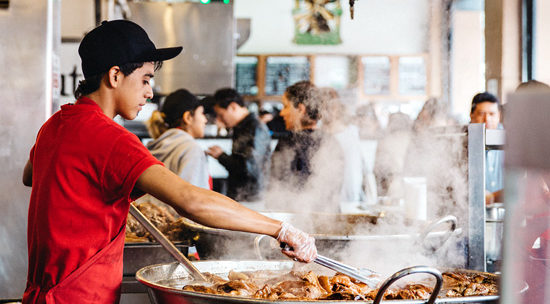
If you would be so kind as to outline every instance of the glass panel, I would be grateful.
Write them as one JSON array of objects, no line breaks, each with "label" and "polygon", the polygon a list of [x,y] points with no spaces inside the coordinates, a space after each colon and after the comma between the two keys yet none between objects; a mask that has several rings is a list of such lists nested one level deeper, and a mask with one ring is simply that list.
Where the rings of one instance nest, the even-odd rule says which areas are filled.
[{"label": "glass panel", "polygon": [[332,87],[338,89],[342,89],[348,87],[349,83],[349,58],[345,56],[316,56],[315,59],[314,79],[317,86],[322,87]]},{"label": "glass panel", "polygon": [[425,95],[426,91],[426,72],[425,61],[423,57],[400,57],[399,60],[399,94],[404,95]]},{"label": "glass panel", "polygon": [[265,81],[265,95],[282,95],[287,87],[299,81],[310,79],[309,69],[310,69],[308,58],[304,56],[289,57],[273,56],[274,57],[267,57]]},{"label": "glass panel", "polygon": [[363,73],[363,88],[364,94],[369,95],[390,95],[390,81],[391,65],[389,57],[381,56],[376,57],[362,57]]},{"label": "glass panel", "polygon": [[257,82],[257,68],[258,58],[251,56],[243,57],[245,56],[240,56],[235,58],[235,87],[239,94],[244,95],[257,95],[258,91]]}]

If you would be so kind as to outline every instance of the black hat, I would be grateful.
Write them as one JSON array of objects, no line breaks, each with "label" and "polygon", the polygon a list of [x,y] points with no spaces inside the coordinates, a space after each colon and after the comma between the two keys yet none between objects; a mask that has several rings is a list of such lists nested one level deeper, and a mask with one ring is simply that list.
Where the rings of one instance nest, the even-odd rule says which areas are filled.
[{"label": "black hat", "polygon": [[79,46],[79,52],[82,62],[82,68],[85,78],[103,73],[109,70],[112,66],[121,65],[128,63],[138,63],[156,61],[164,61],[175,57],[182,51],[182,47],[177,47],[157,49],[154,44],[149,38],[144,29],[135,23],[127,20],[115,20],[113,21],[103,21],[102,24],[86,34]]},{"label": "black hat", "polygon": [[166,97],[162,106],[162,111],[165,115],[165,121],[170,125],[177,121],[182,117],[185,112],[189,111],[193,111],[202,105],[196,97],[186,89],[179,89]]}]

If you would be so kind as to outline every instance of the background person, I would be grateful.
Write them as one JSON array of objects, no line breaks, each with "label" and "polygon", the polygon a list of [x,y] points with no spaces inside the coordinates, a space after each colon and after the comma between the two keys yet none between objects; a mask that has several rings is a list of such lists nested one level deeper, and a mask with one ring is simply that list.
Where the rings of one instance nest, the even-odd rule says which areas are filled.
[{"label": "background person", "polygon": [[243,201],[256,201],[260,199],[266,183],[265,179],[269,165],[271,152],[270,143],[271,138],[267,126],[258,120],[255,114],[249,112],[240,95],[236,90],[229,88],[217,90],[214,96],[215,102],[214,109],[218,120],[228,128],[232,128],[232,150],[231,155],[226,154],[219,146],[212,146],[207,150],[207,154],[218,160],[228,172],[227,185],[227,195],[232,198]]},{"label": "background person", "polygon": [[407,152],[412,136],[412,121],[408,115],[401,112],[397,112],[389,115],[387,128],[384,131],[384,135],[379,139],[376,149],[376,153],[374,167],[374,173],[376,177],[378,194],[382,196],[391,196],[398,197],[402,196],[402,180]]},{"label": "background person", "polygon": [[[279,190],[300,193],[299,205],[287,205],[282,207],[288,209],[299,208],[302,212],[306,210],[321,212],[338,212],[342,184],[343,164],[343,158],[341,149],[338,143],[330,134],[318,129],[318,122],[321,118],[322,105],[323,101],[318,88],[308,81],[300,81],[288,87],[282,96],[283,108],[280,113],[285,122],[286,129],[290,132],[289,136],[280,138],[272,156],[270,183],[270,193],[277,194]],[[276,201],[276,207],[281,207]]]},{"label": "background person", "polygon": [[208,162],[204,151],[195,139],[204,137],[204,131],[207,120],[204,114],[204,108],[195,96],[186,89],[181,89],[172,93],[166,97],[162,105],[161,111],[154,111],[151,117],[147,122],[147,128],[154,141],[147,143],[147,147],[153,156],[164,163],[166,167],[188,182],[196,186],[208,189],[212,189],[212,181],[208,171]]},{"label": "background person", "polygon": [[[487,92],[475,94],[472,100],[470,119],[471,117],[471,123],[484,123],[486,129],[501,129],[502,127],[500,123],[501,118],[500,107],[500,103],[497,97]],[[486,204],[490,204],[496,202],[502,202],[503,174],[504,151],[500,150],[489,150],[485,152],[486,165],[485,172],[486,191],[485,200]]]},{"label": "background person", "polygon": [[324,100],[323,107],[324,109],[322,117],[322,129],[335,138],[341,148],[344,163],[343,170],[343,176],[341,200],[345,202],[358,202],[366,200],[366,192],[373,193],[369,199],[374,202],[376,201],[376,183],[369,185],[374,189],[368,189],[368,191],[364,191],[363,187],[368,184],[364,182],[365,178],[368,174],[366,166],[366,161],[362,155],[361,146],[358,127],[351,123],[351,118],[337,91],[332,88],[320,88],[320,94]]}]

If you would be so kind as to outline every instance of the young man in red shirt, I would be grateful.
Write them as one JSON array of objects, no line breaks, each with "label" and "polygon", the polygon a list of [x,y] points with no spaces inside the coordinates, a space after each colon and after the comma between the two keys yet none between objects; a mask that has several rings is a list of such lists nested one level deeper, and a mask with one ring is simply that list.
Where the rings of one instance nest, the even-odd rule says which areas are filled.
[{"label": "young man in red shirt", "polygon": [[77,103],[65,105],[41,127],[23,173],[23,183],[32,188],[29,210],[28,235],[29,266],[27,284],[22,303],[115,303],[119,301],[122,276],[122,260],[125,226],[130,202],[147,192],[172,206],[182,215],[207,226],[271,235],[293,247],[295,251],[283,251],[289,256],[305,262],[312,261],[316,255],[314,240],[310,236],[287,224],[269,218],[243,207],[235,201],[211,191],[192,186],[167,169],[149,153],[137,137],[113,121],[116,114],[130,120],[135,118],[148,98],[154,97],[150,83],[160,62],[176,57],[181,51],[182,47],[157,49],[142,28],[130,21],[118,20],[103,23],[84,37],[79,48],[85,80],[80,83],[76,93]]}]

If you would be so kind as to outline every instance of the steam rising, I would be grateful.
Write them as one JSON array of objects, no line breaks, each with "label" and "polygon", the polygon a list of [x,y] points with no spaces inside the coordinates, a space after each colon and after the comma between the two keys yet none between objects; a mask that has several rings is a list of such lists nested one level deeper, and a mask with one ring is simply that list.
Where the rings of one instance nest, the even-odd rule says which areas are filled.
[{"label": "steam rising", "polygon": [[[362,204],[365,213],[377,215],[381,210],[384,216],[379,219],[376,225],[367,222],[350,224],[344,216],[338,220],[305,215],[309,213],[335,213],[342,201],[335,193],[340,193],[345,174],[350,174],[344,168],[346,153],[353,143],[341,146],[334,140],[335,133],[352,125],[379,125],[371,123],[362,123],[350,115],[351,109],[347,106],[355,102],[337,100],[342,107],[334,107],[334,97],[320,96],[323,100],[322,143],[312,158],[313,173],[306,182],[301,184],[291,179],[283,180],[270,180],[270,186],[265,196],[267,210],[300,213],[293,224],[317,236],[320,253],[358,267],[364,267],[388,274],[408,266],[419,265],[454,267],[464,267],[466,259],[460,240],[465,237],[467,218],[467,166],[465,141],[458,127],[450,127],[446,117],[446,109],[435,99],[429,99],[416,122],[399,125],[399,132],[382,132],[378,129],[379,147],[376,157],[383,160],[386,155],[397,155],[395,149],[405,149],[401,154],[404,159],[389,159],[393,164],[400,163],[400,168],[392,177],[391,186],[385,194],[393,205]],[[416,221],[404,215],[402,182],[404,177],[425,177],[427,182],[428,221]],[[450,225],[444,223],[434,229],[440,233],[423,241],[418,238],[423,229],[431,222],[447,215],[455,215],[458,219],[458,229],[462,228],[462,235],[452,235],[449,240],[442,244],[442,236]],[[343,247],[327,240],[332,237],[344,239],[350,236]],[[363,134],[372,134],[374,130],[359,130]],[[436,250],[423,248],[433,246]]]}]

